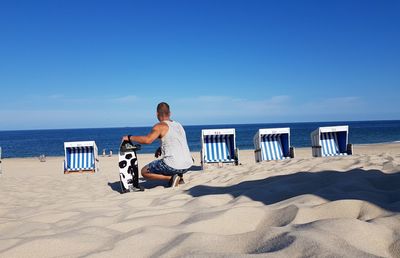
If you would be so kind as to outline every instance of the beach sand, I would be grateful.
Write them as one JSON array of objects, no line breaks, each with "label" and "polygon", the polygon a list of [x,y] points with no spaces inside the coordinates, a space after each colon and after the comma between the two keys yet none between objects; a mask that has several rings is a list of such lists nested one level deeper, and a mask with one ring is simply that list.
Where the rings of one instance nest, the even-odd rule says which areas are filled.
[{"label": "beach sand", "polygon": [[[246,255],[269,257],[336,257],[400,257],[400,144],[377,144],[373,145],[355,145],[353,156],[322,158],[311,158],[311,148],[296,149],[296,159],[255,164],[253,151],[240,151],[241,165],[200,170],[199,153],[194,153],[196,164],[185,176],[186,183],[176,188],[166,188],[166,183],[143,182],[146,192],[119,194],[118,156],[100,158],[100,172],[95,174],[63,174],[62,157],[48,157],[46,162],[40,162],[37,158],[3,159],[3,173],[0,177],[0,257],[154,257],[199,256],[234,257]],[[152,160],[152,154],[139,154],[139,163],[141,167]]]}]

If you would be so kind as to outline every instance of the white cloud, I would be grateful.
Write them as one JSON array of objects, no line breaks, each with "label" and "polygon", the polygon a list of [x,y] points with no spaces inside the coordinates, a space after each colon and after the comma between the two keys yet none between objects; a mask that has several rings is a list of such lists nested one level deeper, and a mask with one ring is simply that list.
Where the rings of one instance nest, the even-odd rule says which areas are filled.
[{"label": "white cloud", "polygon": [[[263,99],[254,99],[226,96],[205,96],[188,98],[172,99],[168,100],[172,111],[172,118],[186,124],[207,124],[240,123],[284,122],[313,121],[359,120],[368,119],[382,119],[394,117],[394,113],[387,107],[383,108],[356,96],[348,96],[329,98],[320,98],[307,101],[300,101],[294,97],[285,95],[273,96]],[[155,115],[155,107],[158,102],[154,99],[141,97],[132,95],[116,97],[70,98],[66,97],[61,94],[55,94],[30,99],[38,104],[17,105],[13,107],[2,106],[0,113],[0,130],[13,129],[46,128],[110,127],[151,125],[157,121]],[[375,114],[370,110],[376,110]]]},{"label": "white cloud", "polygon": [[25,109],[29,108],[29,110],[38,110],[46,108],[53,109],[64,109],[75,110],[86,106],[86,108],[92,108],[112,105],[112,106],[116,107],[120,106],[133,105],[137,104],[140,98],[134,95],[120,96],[96,96],[94,95],[90,96],[84,95],[76,96],[68,96],[61,94],[52,94],[50,95],[34,95],[24,96],[12,101],[4,101],[1,103],[3,109],[18,110]]},{"label": "white cloud", "polygon": [[191,124],[212,123],[237,123],[280,122],[310,121],[319,120],[346,120],[357,115],[365,110],[366,104],[361,97],[353,96],[349,96],[330,98],[321,98],[306,102],[301,102],[290,96],[284,95],[279,96],[275,96],[265,99],[250,99],[227,96],[200,96],[193,98],[181,99],[177,101],[171,106],[174,114],[184,121]]},{"label": "white cloud", "polygon": [[126,96],[118,97],[110,99],[108,100],[111,102],[123,104],[131,104],[135,103],[140,99],[136,96],[134,95],[128,95]]},{"label": "white cloud", "polygon": [[48,99],[46,100],[57,100],[65,98],[66,97],[62,94],[53,94],[49,95],[43,95],[45,96],[37,95],[33,96],[32,100],[33,99],[44,100]]},{"label": "white cloud", "polygon": [[255,100],[226,96],[199,96],[194,98],[181,99],[175,102],[171,107],[173,113],[190,123],[207,123],[216,121],[220,121],[221,123],[238,122],[242,121],[244,122],[255,121],[259,118],[270,117],[276,117],[288,113],[288,109],[291,99],[289,96],[276,96],[263,100]]},{"label": "white cloud", "polygon": [[56,128],[84,128],[111,127],[142,126],[151,124],[155,122],[155,117],[145,113],[135,113],[131,111],[122,110],[111,110],[87,109],[83,108],[79,110],[52,110],[48,109],[44,110],[0,110],[0,130],[31,129]]},{"label": "white cloud", "polygon": [[320,98],[315,100],[300,104],[297,106],[295,114],[305,114],[309,115],[318,114],[352,114],[364,111],[366,107],[365,103],[361,97],[353,96],[347,96],[343,97],[328,98],[322,99]]}]

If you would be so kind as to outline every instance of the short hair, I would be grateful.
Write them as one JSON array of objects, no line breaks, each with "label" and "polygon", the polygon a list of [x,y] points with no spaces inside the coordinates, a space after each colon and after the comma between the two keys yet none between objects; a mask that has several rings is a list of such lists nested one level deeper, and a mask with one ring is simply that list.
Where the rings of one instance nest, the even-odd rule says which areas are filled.
[{"label": "short hair", "polygon": [[162,116],[169,116],[170,114],[170,110],[169,106],[166,102],[162,102],[157,105],[157,113]]}]

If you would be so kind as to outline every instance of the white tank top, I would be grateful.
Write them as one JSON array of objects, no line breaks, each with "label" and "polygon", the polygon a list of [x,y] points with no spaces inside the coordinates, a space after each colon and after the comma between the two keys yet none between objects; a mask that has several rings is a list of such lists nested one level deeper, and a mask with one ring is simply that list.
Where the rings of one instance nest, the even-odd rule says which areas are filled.
[{"label": "white tank top", "polygon": [[163,157],[165,164],[173,168],[178,169],[187,169],[191,167],[193,163],[189,148],[187,143],[186,134],[181,124],[177,122],[173,121],[163,121],[170,127],[167,133],[161,140],[161,149]]}]

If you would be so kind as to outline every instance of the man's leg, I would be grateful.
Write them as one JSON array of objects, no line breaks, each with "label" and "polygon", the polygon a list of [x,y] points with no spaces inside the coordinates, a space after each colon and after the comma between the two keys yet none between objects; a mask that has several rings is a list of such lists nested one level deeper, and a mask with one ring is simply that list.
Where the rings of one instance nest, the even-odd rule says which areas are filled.
[{"label": "man's leg", "polygon": [[158,180],[169,181],[169,186],[175,187],[179,184],[180,184],[184,183],[183,178],[183,173],[179,173],[180,171],[177,170],[169,167],[161,160],[155,160],[142,168],[141,173],[144,178],[148,180]]},{"label": "man's leg", "polygon": [[148,169],[148,165],[147,165],[142,168],[141,173],[144,178],[148,180],[162,180],[167,181],[171,180],[172,176],[163,175],[161,174],[151,173]]}]

